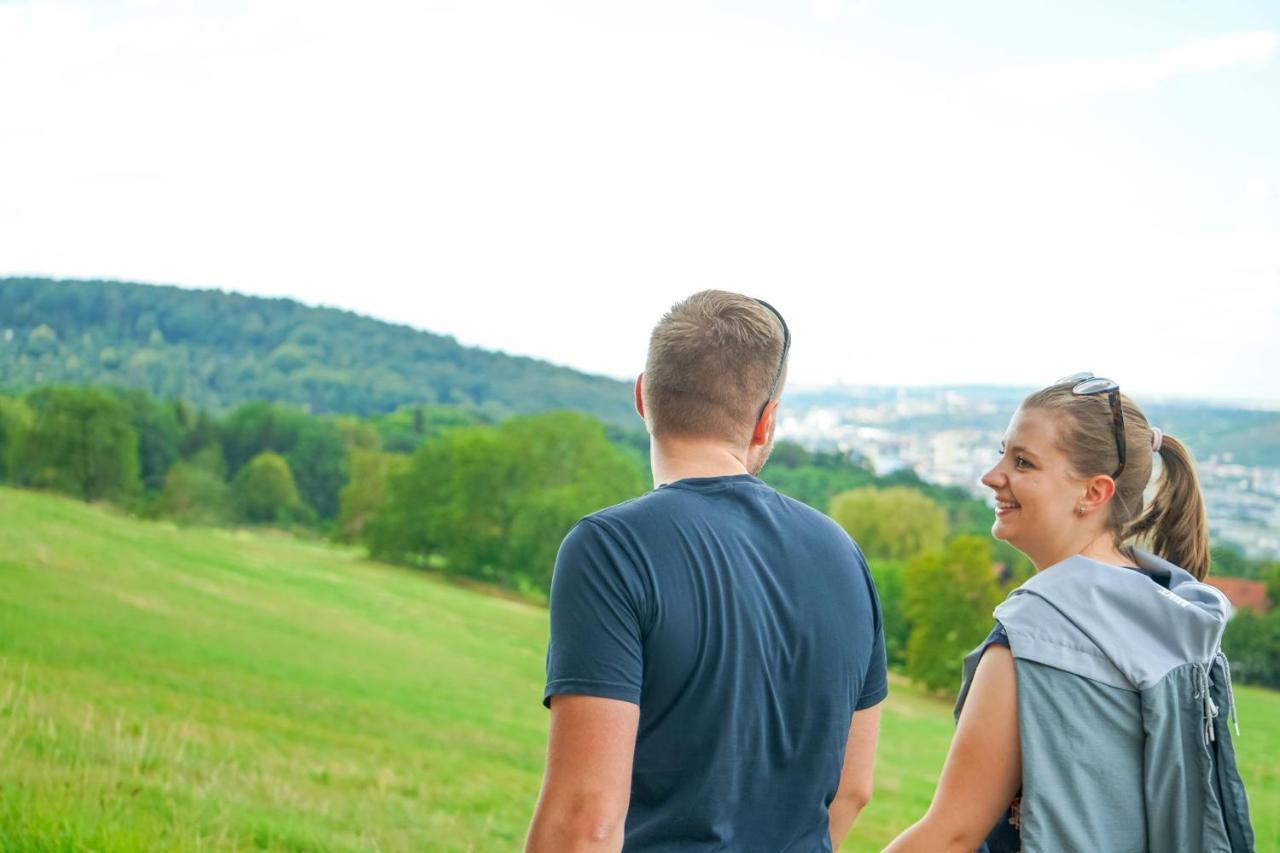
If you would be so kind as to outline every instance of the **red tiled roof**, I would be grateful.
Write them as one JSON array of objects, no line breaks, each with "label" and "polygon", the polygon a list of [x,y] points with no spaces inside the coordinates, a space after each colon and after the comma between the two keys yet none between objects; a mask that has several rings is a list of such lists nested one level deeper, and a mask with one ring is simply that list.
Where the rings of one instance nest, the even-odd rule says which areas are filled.
[{"label": "red tiled roof", "polygon": [[1204,582],[1222,591],[1234,607],[1248,609],[1258,613],[1266,612],[1270,606],[1265,583],[1261,581],[1232,577],[1224,577],[1210,576]]}]

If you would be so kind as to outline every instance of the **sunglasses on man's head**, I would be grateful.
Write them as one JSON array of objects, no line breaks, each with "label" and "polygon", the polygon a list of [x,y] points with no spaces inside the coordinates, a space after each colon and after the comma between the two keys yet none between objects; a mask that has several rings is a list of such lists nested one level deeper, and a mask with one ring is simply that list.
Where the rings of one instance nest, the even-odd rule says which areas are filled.
[{"label": "sunglasses on man's head", "polygon": [[773,400],[779,385],[789,351],[791,340],[789,329],[781,314],[773,306],[761,299],[754,299],[776,317],[783,331],[783,347],[779,363],[770,386],[769,394],[758,412],[757,421],[762,417],[769,402]]},{"label": "sunglasses on man's head", "polygon": [[1072,383],[1072,393],[1077,396],[1094,396],[1105,393],[1108,397],[1108,402],[1118,453],[1118,466],[1111,476],[1113,480],[1117,479],[1124,470],[1126,462],[1126,449],[1124,419],[1118,384],[1112,380],[1095,376],[1090,372],[1082,372],[1065,377],[1057,381],[1055,385]]}]

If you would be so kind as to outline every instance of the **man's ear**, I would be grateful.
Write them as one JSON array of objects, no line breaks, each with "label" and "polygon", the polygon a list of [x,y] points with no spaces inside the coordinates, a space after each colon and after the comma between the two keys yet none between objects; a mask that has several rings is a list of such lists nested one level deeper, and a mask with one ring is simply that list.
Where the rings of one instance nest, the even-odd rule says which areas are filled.
[{"label": "man's ear", "polygon": [[760,417],[756,422],[749,446],[762,446],[768,443],[771,436],[776,415],[776,410],[779,404],[779,400],[771,400],[765,407]]},{"label": "man's ear", "polygon": [[635,408],[637,413],[643,421],[645,418],[643,395],[643,381],[644,375],[642,372],[636,379],[634,388],[635,400]]}]

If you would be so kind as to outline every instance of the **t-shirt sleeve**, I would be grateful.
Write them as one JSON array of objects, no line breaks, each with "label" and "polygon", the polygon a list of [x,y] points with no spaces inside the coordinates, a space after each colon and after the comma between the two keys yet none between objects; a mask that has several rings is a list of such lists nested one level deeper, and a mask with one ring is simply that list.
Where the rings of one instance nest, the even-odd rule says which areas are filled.
[{"label": "t-shirt sleeve", "polygon": [[855,710],[862,710],[875,706],[886,698],[888,692],[887,667],[883,622],[878,595],[867,565],[859,550],[858,557],[865,577],[873,614],[874,637],[867,671],[863,681],[862,690],[855,705]]},{"label": "t-shirt sleeve", "polygon": [[576,694],[623,700],[639,704],[643,669],[642,605],[643,595],[633,563],[601,524],[588,518],[579,522],[561,544],[552,578],[550,598],[550,637],[547,656],[547,680],[542,703],[548,707],[553,694]]}]

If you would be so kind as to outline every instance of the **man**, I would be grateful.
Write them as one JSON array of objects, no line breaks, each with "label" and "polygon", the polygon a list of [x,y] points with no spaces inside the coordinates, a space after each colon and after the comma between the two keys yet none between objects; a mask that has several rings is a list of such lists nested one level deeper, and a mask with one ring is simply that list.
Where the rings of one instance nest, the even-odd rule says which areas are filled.
[{"label": "man", "polygon": [[551,630],[544,701],[551,711],[547,769],[526,846],[528,853],[580,851],[743,851],[811,853],[837,848],[871,793],[872,764],[886,679],[882,627],[874,589],[863,556],[844,531],[819,512],[777,493],[756,478],[770,452],[790,341],[782,316],[765,303],[733,293],[705,290],[675,305],[653,330],[645,371],[636,382],[636,406],[650,433],[654,491],[582,519],[566,537],[557,558],[551,589]]}]

